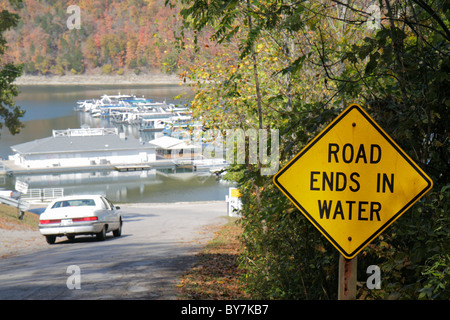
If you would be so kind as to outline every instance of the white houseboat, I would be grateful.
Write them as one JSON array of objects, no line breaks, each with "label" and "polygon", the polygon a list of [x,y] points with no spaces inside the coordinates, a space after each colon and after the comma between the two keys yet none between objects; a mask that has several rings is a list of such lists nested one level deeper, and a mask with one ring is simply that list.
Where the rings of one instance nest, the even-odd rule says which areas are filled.
[{"label": "white houseboat", "polygon": [[145,143],[133,137],[126,137],[123,133],[119,134],[117,128],[93,128],[85,127],[79,129],[53,130],[53,135],[49,137],[15,145],[11,147],[15,154],[9,157],[17,165],[27,169],[40,168],[65,167],[77,167],[99,165],[115,165],[138,164],[156,161],[156,145]]},{"label": "white houseboat", "polygon": [[148,142],[156,147],[156,155],[157,159],[170,159],[178,161],[183,160],[192,160],[201,158],[202,156],[201,152],[202,152],[201,146],[197,146],[192,144],[189,144],[184,141],[171,137],[167,136],[163,136]]}]

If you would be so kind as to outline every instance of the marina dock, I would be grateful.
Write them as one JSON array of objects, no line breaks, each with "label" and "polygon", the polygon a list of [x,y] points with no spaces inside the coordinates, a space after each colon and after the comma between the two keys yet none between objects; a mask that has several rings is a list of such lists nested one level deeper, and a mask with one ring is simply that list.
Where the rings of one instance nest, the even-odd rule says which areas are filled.
[{"label": "marina dock", "polygon": [[115,166],[114,169],[120,172],[135,171],[151,170],[152,168],[151,166],[147,165],[133,165],[129,166],[125,165],[121,165],[119,166]]},{"label": "marina dock", "polygon": [[133,171],[139,171],[155,169],[174,169],[182,167],[195,169],[194,168],[193,164],[184,162],[179,164],[173,160],[157,160],[152,162],[146,163],[124,164],[120,165],[112,164],[103,164],[86,166],[68,167],[56,167],[34,168],[24,168],[15,164],[14,161],[8,160],[2,160],[0,163],[0,175],[20,175],[43,174],[56,174],[67,173],[84,172],[107,171],[111,171],[116,170],[120,172]]},{"label": "marina dock", "polygon": [[[164,169],[174,170],[181,169],[195,171],[215,173],[223,171],[227,164],[225,159],[208,159],[201,153],[206,144],[198,139],[196,144],[192,142],[193,137],[191,131],[184,132],[186,128],[200,130],[187,107],[177,106],[163,102],[154,102],[149,99],[141,98],[131,95],[104,95],[99,99],[91,99],[77,102],[75,110],[86,113],[93,117],[107,118],[112,126],[93,128],[86,124],[78,128],[51,130],[53,135],[10,146],[13,153],[7,160],[0,160],[0,176],[17,175],[54,175],[72,173],[111,171],[125,172]],[[147,131],[163,131],[151,138],[141,136],[137,137],[125,130],[121,131],[114,124],[135,126],[140,132]],[[224,148],[214,146],[214,150]],[[183,135],[188,132],[188,136]]]}]

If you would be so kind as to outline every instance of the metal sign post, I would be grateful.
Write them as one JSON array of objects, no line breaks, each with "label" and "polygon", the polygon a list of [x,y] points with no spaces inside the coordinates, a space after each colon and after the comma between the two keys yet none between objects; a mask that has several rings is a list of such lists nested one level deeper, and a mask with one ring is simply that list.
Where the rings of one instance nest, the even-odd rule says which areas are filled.
[{"label": "metal sign post", "polygon": [[20,193],[20,195],[18,199],[18,207],[17,205],[19,219],[22,220],[24,219],[24,211],[23,211],[20,209],[21,205],[21,200],[22,194],[26,194],[28,191],[28,184],[19,180],[17,180],[15,185],[15,189]]},{"label": "metal sign post", "polygon": [[339,262],[339,271],[338,294],[338,300],[352,300],[356,299],[356,293],[357,271],[357,256],[352,259],[347,259],[342,255],[340,255]]}]

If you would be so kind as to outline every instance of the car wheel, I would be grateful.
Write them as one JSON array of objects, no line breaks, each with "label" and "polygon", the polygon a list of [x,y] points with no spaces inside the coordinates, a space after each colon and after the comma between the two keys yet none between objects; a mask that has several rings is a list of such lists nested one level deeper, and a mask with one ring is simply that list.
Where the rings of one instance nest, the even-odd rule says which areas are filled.
[{"label": "car wheel", "polygon": [[102,230],[100,230],[102,231],[98,233],[97,232],[96,237],[98,241],[102,241],[106,239],[106,226],[103,226]]},{"label": "car wheel", "polygon": [[71,236],[67,236],[67,238],[69,241],[73,241],[75,238],[75,236],[73,235],[69,235]]},{"label": "car wheel", "polygon": [[122,220],[120,220],[119,227],[119,228],[113,231],[114,238],[115,237],[120,237],[122,232]]},{"label": "car wheel", "polygon": [[48,235],[49,236],[45,236],[46,238],[47,243],[50,244],[54,244],[56,240],[56,236],[52,236]]}]

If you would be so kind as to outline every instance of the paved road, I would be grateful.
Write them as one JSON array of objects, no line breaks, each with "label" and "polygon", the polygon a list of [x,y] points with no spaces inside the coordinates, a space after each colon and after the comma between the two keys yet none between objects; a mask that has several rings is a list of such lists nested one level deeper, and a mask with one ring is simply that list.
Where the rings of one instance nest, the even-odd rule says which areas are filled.
[{"label": "paved road", "polygon": [[[177,277],[189,268],[194,261],[194,255],[213,235],[211,226],[218,226],[225,222],[226,210],[225,202],[207,202],[203,203],[121,205],[121,209],[124,219],[123,235],[115,239],[110,232],[105,242],[100,242],[89,236],[78,237],[72,242],[68,242],[65,237],[58,238],[57,243],[36,252],[3,259],[0,259],[0,299],[155,299],[176,299],[175,285]],[[72,265],[78,266],[80,273],[80,289],[69,289],[67,283],[76,284],[76,273],[67,269]]]}]

